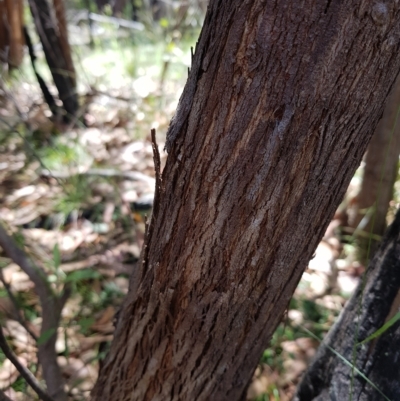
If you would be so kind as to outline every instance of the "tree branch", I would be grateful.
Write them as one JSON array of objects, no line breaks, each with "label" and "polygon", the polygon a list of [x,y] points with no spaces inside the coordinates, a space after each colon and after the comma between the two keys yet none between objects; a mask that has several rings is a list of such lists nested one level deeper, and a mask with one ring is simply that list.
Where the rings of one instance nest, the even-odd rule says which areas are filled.
[{"label": "tree branch", "polygon": [[38,344],[38,357],[43,369],[43,376],[46,382],[50,395],[61,401],[66,401],[67,397],[64,388],[64,383],[61,371],[57,361],[57,356],[55,350],[55,345],[57,337],[57,331],[62,309],[69,293],[68,288],[65,288],[61,299],[54,294],[47,282],[44,270],[39,267],[34,265],[22,249],[19,248],[12,237],[8,235],[1,223],[0,225],[0,245],[4,251],[28,276],[35,285],[35,290],[39,298],[42,310],[42,323],[40,335],[46,337],[51,333],[47,340]]},{"label": "tree branch", "polygon": [[[31,372],[25,367],[21,364],[17,357],[13,352],[8,345],[1,326],[0,327],[0,347],[6,356],[16,368],[21,375],[43,401],[56,401],[43,390],[38,382]],[[5,400],[9,399],[4,393]],[[2,399],[0,395],[0,400]]]},{"label": "tree branch", "polygon": [[41,300],[43,300],[53,296],[50,289],[47,284],[45,278],[45,273],[40,267],[34,266],[24,252],[24,251],[19,248],[11,236],[9,236],[2,225],[0,223],[0,245],[4,251],[16,264],[20,266],[23,271],[27,274],[30,279],[35,285],[36,291]]}]

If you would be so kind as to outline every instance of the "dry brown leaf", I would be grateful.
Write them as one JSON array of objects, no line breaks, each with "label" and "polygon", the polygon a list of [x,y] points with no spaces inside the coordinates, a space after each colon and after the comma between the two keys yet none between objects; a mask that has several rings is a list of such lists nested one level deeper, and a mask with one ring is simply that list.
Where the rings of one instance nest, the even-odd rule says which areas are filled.
[{"label": "dry brown leaf", "polygon": [[262,367],[258,367],[254,375],[247,394],[247,399],[251,400],[267,392],[269,387],[273,384],[277,382],[279,377],[278,373],[274,371],[267,365],[263,365]]},{"label": "dry brown leaf", "polygon": [[17,354],[21,356],[21,352],[27,352],[29,356],[30,361],[36,360],[36,356],[37,348],[35,342],[22,325],[18,322],[14,320],[7,320],[4,326],[4,330],[6,334],[7,334],[12,338],[12,342],[17,349]]},{"label": "dry brown leaf", "polygon": [[5,281],[9,283],[13,290],[18,291],[28,291],[34,288],[34,284],[29,278],[27,274],[22,271],[18,265],[12,263],[3,269],[3,273]]},{"label": "dry brown leaf", "polygon": [[[7,359],[3,362],[3,363],[0,368],[0,389],[5,389],[7,388],[15,382],[19,376],[20,375],[15,366]],[[26,367],[28,366],[27,360],[24,358],[20,358],[21,357],[18,358],[21,364]]]},{"label": "dry brown leaf", "polygon": [[[80,337],[79,339],[81,348],[81,352],[87,351],[88,350],[94,346],[98,345],[99,343],[111,341],[113,337],[113,335],[92,335],[94,336],[86,337]],[[84,358],[84,355],[81,355],[82,358]]]},{"label": "dry brown leaf", "polygon": [[64,327],[60,327],[58,328],[56,344],[56,349],[57,353],[61,353],[65,352],[68,347],[69,354],[80,353],[81,346],[80,341],[78,337],[78,333],[79,327],[77,326],[71,326],[66,328]]},{"label": "dry brown leaf", "polygon": [[11,301],[8,297],[4,296],[5,297],[0,297],[0,316],[5,317],[11,319],[15,318],[15,310],[14,306]]},{"label": "dry brown leaf", "polygon": [[108,306],[103,312],[99,318],[90,326],[92,330],[103,333],[108,334],[113,332],[114,330],[113,322],[115,314],[115,308],[112,306]]},{"label": "dry brown leaf", "polygon": [[80,359],[69,357],[71,358],[67,358],[67,364],[63,368],[63,373],[69,378],[68,382],[73,386],[78,383],[78,388],[85,390],[91,390],[96,379],[97,375],[97,369],[92,365],[86,363]]},{"label": "dry brown leaf", "polygon": [[288,358],[283,363],[284,369],[279,381],[279,386],[282,387],[298,380],[307,367],[307,363],[303,360],[297,359],[292,359]]}]

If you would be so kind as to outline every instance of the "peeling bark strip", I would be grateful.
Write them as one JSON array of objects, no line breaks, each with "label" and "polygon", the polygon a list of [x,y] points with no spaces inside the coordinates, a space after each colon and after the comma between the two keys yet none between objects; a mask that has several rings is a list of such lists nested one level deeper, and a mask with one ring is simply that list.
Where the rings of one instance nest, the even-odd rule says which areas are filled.
[{"label": "peeling bark strip", "polygon": [[246,389],[259,358],[281,318],[304,269],[344,193],[352,175],[359,163],[381,114],[385,100],[399,70],[400,11],[398,1],[382,2],[369,1],[213,0],[210,4],[193,61],[193,65],[175,117],[169,129],[167,147],[169,155],[162,177],[159,205],[146,244],[148,248],[137,286],[132,286],[124,305],[111,349],[93,393],[93,400],[217,400],[240,400],[245,398]]}]

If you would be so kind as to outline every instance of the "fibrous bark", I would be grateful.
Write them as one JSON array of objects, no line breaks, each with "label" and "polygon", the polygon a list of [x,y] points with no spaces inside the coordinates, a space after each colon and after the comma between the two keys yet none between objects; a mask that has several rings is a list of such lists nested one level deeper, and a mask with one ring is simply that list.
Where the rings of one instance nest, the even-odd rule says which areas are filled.
[{"label": "fibrous bark", "polygon": [[[355,345],[377,331],[382,325],[388,321],[399,311],[400,303],[400,212],[398,212],[395,221],[388,230],[385,238],[371,263],[367,272],[366,281],[360,283],[355,293],[342,312],[338,320],[321,345],[315,358],[299,385],[295,401],[333,401],[350,399],[362,401],[400,400],[400,371],[398,361],[400,357],[400,322],[395,323],[380,337],[354,349]],[[333,352],[332,349],[351,363],[373,383],[381,392],[369,383]],[[352,357],[355,350],[356,358]]]},{"label": "fibrous bark", "polygon": [[377,4],[373,1],[311,1],[215,0],[210,3],[187,82],[178,109],[167,134],[168,159],[161,180],[157,180],[157,194],[141,265],[134,273],[131,287],[121,312],[111,349],[93,392],[93,400],[239,400],[245,398],[246,390],[260,356],[280,320],[305,267],[336,209],[377,125],[384,103],[400,67],[400,11],[396,2]]}]

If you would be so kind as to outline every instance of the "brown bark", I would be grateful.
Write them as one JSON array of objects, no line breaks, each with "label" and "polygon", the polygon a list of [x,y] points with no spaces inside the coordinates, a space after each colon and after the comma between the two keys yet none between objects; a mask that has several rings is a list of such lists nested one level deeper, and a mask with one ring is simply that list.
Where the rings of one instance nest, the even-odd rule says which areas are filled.
[{"label": "brown bark", "polygon": [[[348,400],[350,393],[353,400],[373,401],[394,400],[400,400],[400,371],[398,362],[400,354],[400,321],[395,324],[379,337],[363,345],[356,348],[355,359],[353,356],[354,346],[375,332],[395,315],[400,305],[400,212],[398,212],[395,220],[387,232],[386,237],[369,267],[365,284],[361,282],[352,298],[342,312],[338,320],[321,345],[316,356],[299,385],[295,401],[323,401]],[[353,380],[352,369],[333,353],[332,349],[354,365],[360,371],[374,384],[376,389],[355,371]]]},{"label": "brown bark", "polygon": [[70,45],[69,45],[67,24],[65,16],[64,0],[53,0],[53,4],[57,23],[58,31],[58,36],[60,45],[60,49],[63,55],[66,65],[67,69],[67,73],[73,81],[73,86],[76,87],[76,74],[72,58]]},{"label": "brown bark", "polygon": [[10,67],[18,67],[22,62],[24,53],[23,50],[24,43],[23,30],[23,4],[22,0],[7,0],[0,3],[0,54],[1,61],[8,63]]},{"label": "brown bark", "polygon": [[[45,272],[39,267],[34,265],[21,249],[17,245],[11,236],[9,236],[4,228],[0,224],[0,246],[11,260],[19,266],[28,276],[35,286],[35,291],[39,298],[43,316],[40,334],[42,336],[46,336],[46,340],[38,343],[38,358],[42,367],[43,377],[46,383],[49,396],[56,401],[67,401],[67,397],[64,391],[64,382],[60,368],[57,361],[57,355],[55,347],[57,338],[57,332],[63,307],[70,294],[69,290],[65,285],[63,293],[60,297],[53,293],[52,289],[47,281]],[[10,357],[8,358],[14,363]]]},{"label": "brown bark", "polygon": [[113,16],[118,17],[120,17],[121,16],[126,5],[126,1],[128,0],[115,0],[112,8]]},{"label": "brown bark", "polygon": [[150,6],[151,8],[154,21],[158,21],[162,18],[166,17],[167,12],[167,8],[166,3],[165,3],[161,0],[150,0]]},{"label": "brown bark", "polygon": [[311,1],[215,0],[210,3],[193,61],[193,65],[176,114],[167,133],[168,158],[161,180],[157,179],[157,193],[141,265],[134,273],[130,290],[122,310],[111,349],[93,392],[92,400],[244,400],[247,387],[260,356],[280,320],[303,271],[337,206],[362,156],[382,112],[383,104],[399,70],[400,11],[397,6],[360,0],[338,1]]},{"label": "brown bark", "polygon": [[[77,113],[78,109],[78,100],[76,90],[76,84],[75,71],[71,71],[69,63],[72,61],[65,57],[63,46],[67,43],[65,35],[61,41],[60,36],[60,32],[57,24],[51,12],[48,0],[29,0],[30,9],[42,44],[46,59],[52,75],[65,111],[64,118],[65,121],[73,120]],[[63,10],[59,9],[58,14]]]},{"label": "brown bark", "polygon": [[[382,118],[378,125],[369,145],[365,160],[365,167],[360,191],[352,202],[350,225],[355,230],[355,236],[358,240],[361,249],[360,256],[361,260],[367,260],[370,253],[374,251],[379,243],[379,239],[372,239],[370,245],[369,234],[375,238],[383,235],[387,224],[386,220],[389,204],[392,199],[394,183],[397,177],[400,148],[400,123],[398,122],[400,102],[400,77],[399,75],[386,104]],[[364,235],[358,236],[356,232],[360,232]]]},{"label": "brown bark", "polygon": [[2,63],[6,63],[7,61],[7,55],[6,50],[9,42],[8,25],[8,21],[6,3],[4,2],[0,2],[0,14],[1,18],[0,25],[0,59]]}]

